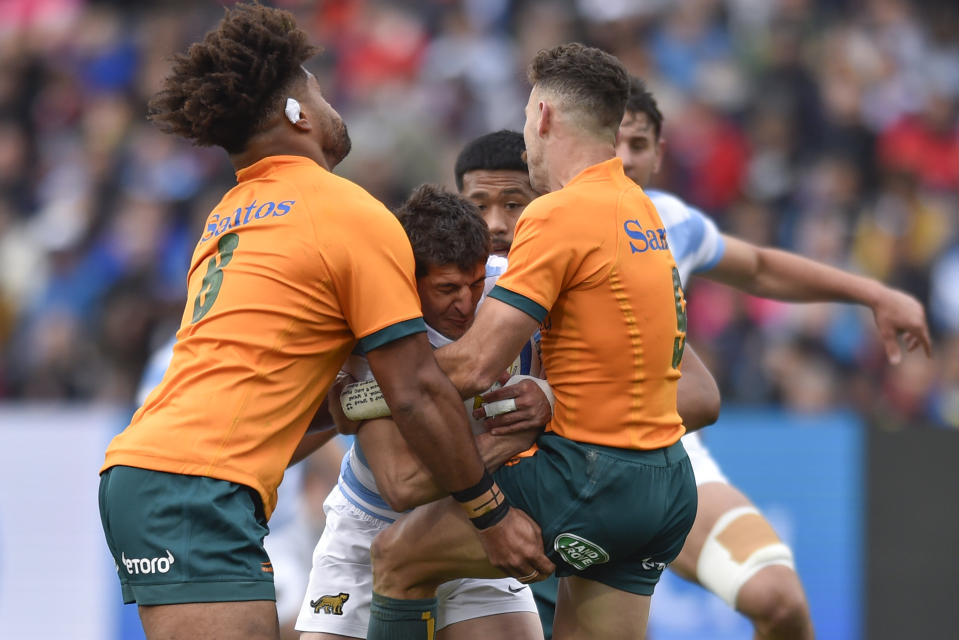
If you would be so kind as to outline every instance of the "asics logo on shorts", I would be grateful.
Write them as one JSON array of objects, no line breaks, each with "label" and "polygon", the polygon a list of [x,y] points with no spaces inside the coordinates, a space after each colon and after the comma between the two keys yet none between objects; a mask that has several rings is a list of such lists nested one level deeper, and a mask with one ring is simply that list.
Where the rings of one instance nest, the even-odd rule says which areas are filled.
[{"label": "asics logo on shorts", "polygon": [[121,552],[121,561],[128,573],[132,575],[162,573],[167,573],[170,569],[171,565],[175,562],[175,558],[167,548],[166,553],[166,557],[142,558],[126,558],[125,553]]}]

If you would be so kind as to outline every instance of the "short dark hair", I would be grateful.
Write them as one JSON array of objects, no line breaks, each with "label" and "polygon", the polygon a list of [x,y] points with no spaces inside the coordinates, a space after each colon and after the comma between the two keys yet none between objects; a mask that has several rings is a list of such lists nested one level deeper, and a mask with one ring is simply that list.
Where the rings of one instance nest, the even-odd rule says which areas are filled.
[{"label": "short dark hair", "polygon": [[567,106],[577,110],[593,119],[599,130],[608,130],[615,133],[622,120],[629,91],[629,75],[620,61],[612,55],[597,48],[588,47],[580,43],[570,43],[538,52],[528,67],[528,80],[534,85],[568,98]]},{"label": "short dark hair", "polygon": [[630,76],[630,90],[625,110],[628,113],[636,114],[641,113],[646,114],[653,126],[656,139],[661,135],[664,118],[652,93],[641,79],[635,76]]},{"label": "short dark hair", "polygon": [[501,130],[478,137],[467,144],[458,155],[454,168],[455,181],[458,189],[462,192],[463,186],[463,177],[466,172],[477,170],[490,170],[494,171],[511,170],[527,172],[528,167],[523,155],[525,151],[525,142],[522,134],[508,130]]},{"label": "short dark hair", "polygon": [[221,146],[229,153],[239,153],[268,118],[282,108],[281,97],[294,83],[305,76],[301,64],[320,50],[309,44],[306,33],[297,26],[294,16],[287,11],[254,4],[238,4],[227,10],[217,28],[207,33],[202,42],[193,43],[185,54],[174,55],[172,72],[163,81],[162,90],[149,102],[149,117],[163,132],[180,135],[199,146]]},{"label": "short dark hair", "polygon": [[432,184],[425,184],[418,187],[396,213],[410,240],[415,260],[417,278],[425,276],[431,267],[454,264],[464,271],[486,262],[491,250],[491,239],[488,227],[475,205],[463,197]]}]

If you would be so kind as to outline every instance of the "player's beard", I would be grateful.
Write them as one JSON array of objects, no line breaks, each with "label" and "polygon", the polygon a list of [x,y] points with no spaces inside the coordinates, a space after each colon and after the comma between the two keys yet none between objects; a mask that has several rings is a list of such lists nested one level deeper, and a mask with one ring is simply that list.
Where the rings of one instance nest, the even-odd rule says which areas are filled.
[{"label": "player's beard", "polygon": [[350,152],[352,145],[351,140],[345,123],[341,118],[337,117],[331,123],[331,129],[327,143],[323,150],[331,169],[340,163]]}]

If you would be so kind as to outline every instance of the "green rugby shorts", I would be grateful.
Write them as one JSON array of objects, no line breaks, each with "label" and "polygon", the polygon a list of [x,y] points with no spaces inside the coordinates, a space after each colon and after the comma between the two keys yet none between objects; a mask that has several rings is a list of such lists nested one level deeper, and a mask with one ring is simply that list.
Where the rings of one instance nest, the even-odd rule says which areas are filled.
[{"label": "green rugby shorts", "polygon": [[576,575],[636,594],[651,595],[665,567],[678,555],[693,524],[697,507],[697,493],[691,465],[681,441],[665,448],[645,451],[614,448],[573,441],[547,432],[538,439],[538,449],[532,456],[520,458],[496,471],[494,477],[510,504],[527,512],[542,528],[545,552],[557,566],[556,576]]},{"label": "green rugby shorts", "polygon": [[262,542],[269,531],[260,498],[254,490],[243,485],[206,477],[174,474],[124,466],[114,466],[101,475],[99,494],[100,515],[107,543],[116,563],[124,603],[147,605],[260,600],[275,600],[272,566]]}]

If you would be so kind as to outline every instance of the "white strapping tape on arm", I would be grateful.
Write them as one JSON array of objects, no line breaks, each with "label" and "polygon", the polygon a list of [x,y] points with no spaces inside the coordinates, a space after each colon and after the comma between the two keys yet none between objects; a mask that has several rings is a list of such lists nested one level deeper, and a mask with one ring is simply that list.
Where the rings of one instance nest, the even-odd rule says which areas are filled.
[{"label": "white strapping tape on arm", "polygon": [[341,391],[340,398],[341,406],[346,417],[353,421],[360,421],[389,416],[390,411],[378,383],[373,379],[349,384]]}]

